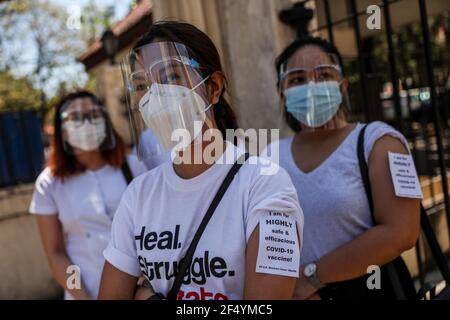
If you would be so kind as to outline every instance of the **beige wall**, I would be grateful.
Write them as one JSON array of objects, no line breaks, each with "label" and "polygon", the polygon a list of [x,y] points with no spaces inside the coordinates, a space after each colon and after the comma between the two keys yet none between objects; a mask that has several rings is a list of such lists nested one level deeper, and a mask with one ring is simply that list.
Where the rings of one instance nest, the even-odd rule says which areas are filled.
[{"label": "beige wall", "polygon": [[104,100],[109,112],[112,121],[115,128],[128,145],[133,143],[128,119],[128,111],[126,106],[125,93],[120,65],[119,63],[131,48],[129,47],[124,49],[115,56],[116,64],[111,65],[109,61],[105,61],[95,67],[89,71],[90,75],[96,80],[96,94]]},{"label": "beige wall", "polygon": [[96,80],[96,94],[104,100],[109,112],[112,121],[115,128],[118,132],[125,140],[127,144],[132,143],[128,121],[128,115],[125,100],[125,92],[121,72],[119,65],[111,65],[109,63],[103,63],[95,68],[90,73]]},{"label": "beige wall", "polygon": [[51,274],[45,254],[41,244],[39,233],[34,216],[25,215],[15,218],[0,222],[0,300],[5,299],[53,299],[62,298],[62,290],[54,280]]}]

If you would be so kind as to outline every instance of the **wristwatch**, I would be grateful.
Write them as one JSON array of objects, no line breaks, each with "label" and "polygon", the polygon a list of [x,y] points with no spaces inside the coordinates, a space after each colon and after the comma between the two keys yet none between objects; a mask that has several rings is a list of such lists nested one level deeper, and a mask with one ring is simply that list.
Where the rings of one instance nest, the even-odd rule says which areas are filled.
[{"label": "wristwatch", "polygon": [[304,269],[304,275],[305,277],[312,286],[318,290],[323,288],[326,286],[325,285],[321,283],[320,279],[318,277],[317,271],[317,267],[316,263],[312,263],[307,265]]}]

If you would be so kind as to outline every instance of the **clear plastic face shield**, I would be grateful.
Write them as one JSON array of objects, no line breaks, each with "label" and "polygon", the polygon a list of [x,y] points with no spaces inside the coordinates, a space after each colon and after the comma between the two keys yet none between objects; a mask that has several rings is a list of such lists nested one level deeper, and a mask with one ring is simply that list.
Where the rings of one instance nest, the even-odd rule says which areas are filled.
[{"label": "clear plastic face shield", "polygon": [[107,112],[104,107],[93,102],[91,98],[79,98],[68,102],[62,107],[60,113],[64,148],[67,153],[74,155],[80,154],[82,152],[103,151],[115,149],[116,141],[113,129],[106,116]]},{"label": "clear plastic face shield", "polygon": [[288,113],[298,121],[303,129],[311,131],[318,130],[327,129],[331,130],[340,128],[346,124],[342,117],[342,112],[344,108],[348,108],[347,85],[340,66],[338,57],[332,54],[327,54],[320,49],[313,46],[308,46],[298,50],[292,57],[281,66],[280,71],[280,76],[279,91],[281,95],[281,99],[282,107],[286,109]]},{"label": "clear plastic face shield", "polygon": [[168,42],[156,42],[144,46],[132,51],[126,56],[121,66],[125,85],[127,89],[127,101],[132,129],[138,155],[140,160],[146,160],[170,151],[181,151],[192,145],[200,142],[204,131],[211,127],[211,106],[208,97],[206,82],[209,77],[204,75],[205,71],[189,53],[187,47],[180,43]]}]

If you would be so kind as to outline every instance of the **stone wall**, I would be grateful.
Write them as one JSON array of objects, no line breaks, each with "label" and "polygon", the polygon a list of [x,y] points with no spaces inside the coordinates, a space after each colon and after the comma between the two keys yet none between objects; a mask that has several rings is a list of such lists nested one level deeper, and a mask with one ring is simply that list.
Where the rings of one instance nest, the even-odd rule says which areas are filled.
[{"label": "stone wall", "polygon": [[5,299],[54,299],[62,296],[62,291],[52,277],[41,241],[38,228],[34,217],[27,213],[33,188],[33,185],[27,185],[0,191],[0,300]]}]

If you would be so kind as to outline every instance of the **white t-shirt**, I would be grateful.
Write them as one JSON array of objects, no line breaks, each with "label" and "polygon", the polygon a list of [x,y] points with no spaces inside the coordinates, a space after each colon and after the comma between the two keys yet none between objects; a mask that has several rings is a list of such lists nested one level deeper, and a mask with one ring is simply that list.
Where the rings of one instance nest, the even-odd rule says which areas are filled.
[{"label": "white t-shirt", "polygon": [[[31,214],[48,215],[57,215],[62,225],[65,238],[66,251],[72,263],[80,268],[82,283],[87,287],[85,288],[92,298],[97,298],[104,261],[102,253],[109,241],[113,216],[123,194],[128,186],[121,170],[107,165],[96,171],[88,170],[81,174],[63,180],[52,175],[50,169],[46,168],[38,177],[29,210]],[[128,156],[127,160],[134,177],[138,176],[148,170],[133,156]],[[70,300],[74,298],[66,291],[65,298]]]},{"label": "white t-shirt", "polygon": [[[104,253],[106,260],[121,271],[136,277],[143,275],[149,280],[155,291],[166,296],[173,284],[177,262],[183,257],[198,227],[218,189],[237,158],[243,153],[229,142],[224,154],[218,162],[201,175],[189,180],[182,179],[175,173],[172,163],[166,163],[134,180],[125,194],[114,219],[110,244]],[[275,221],[268,218],[269,214],[283,213],[294,234],[290,244],[278,245],[284,250],[292,250],[292,255],[286,254],[287,258],[295,261],[294,265],[278,260],[264,260],[269,251],[278,246],[263,246],[259,251],[258,264],[272,274],[283,274],[283,270],[292,277],[298,276],[300,250],[303,227],[303,216],[298,201],[296,191],[287,173],[282,169],[272,176],[260,175],[261,164],[256,164],[258,158],[253,157],[240,169],[212,217],[200,240],[191,266],[179,293],[178,299],[189,300],[201,300],[224,299],[235,300],[243,298],[245,274],[245,253],[247,242],[256,227],[262,222],[260,239],[273,238],[273,234],[268,234],[267,225]]]}]

